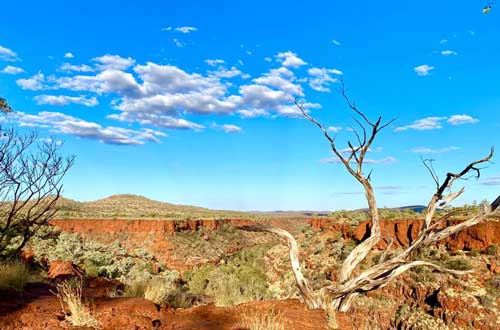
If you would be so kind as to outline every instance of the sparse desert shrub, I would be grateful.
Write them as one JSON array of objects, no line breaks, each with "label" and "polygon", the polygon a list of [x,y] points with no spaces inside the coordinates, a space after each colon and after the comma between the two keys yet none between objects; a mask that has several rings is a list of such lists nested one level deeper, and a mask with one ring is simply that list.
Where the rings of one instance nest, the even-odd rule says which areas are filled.
[{"label": "sparse desert shrub", "polygon": [[262,246],[244,250],[237,253],[228,259],[224,264],[216,266],[212,265],[208,265],[186,272],[183,277],[188,284],[189,290],[192,294],[212,297],[217,305],[222,306],[232,305],[254,300],[262,300],[270,297],[269,287],[265,271],[265,267],[263,257],[269,246]]},{"label": "sparse desert shrub", "polygon": [[23,290],[25,285],[28,280],[29,276],[29,270],[27,266],[23,263],[19,262],[12,262],[8,263],[0,264],[0,291],[9,289],[13,289],[19,292]]},{"label": "sparse desert shrub", "polygon": [[480,255],[480,250],[478,249],[472,249],[470,252],[470,256],[472,257],[476,257]]},{"label": "sparse desert shrub", "polygon": [[496,244],[495,244],[488,246],[488,247],[486,251],[487,254],[493,256],[497,255],[498,251],[498,245]]},{"label": "sparse desert shrub", "polygon": [[472,269],[472,267],[469,261],[465,258],[460,256],[455,256],[457,257],[452,257],[442,263],[447,268],[455,270],[463,271]]},{"label": "sparse desert shrub", "polygon": [[160,305],[164,303],[169,293],[170,289],[167,282],[162,279],[157,277],[150,281],[146,286],[144,293],[144,298],[158,305]]},{"label": "sparse desert shrub", "polygon": [[247,313],[243,314],[241,318],[241,323],[244,328],[250,330],[285,330],[285,324],[283,320],[283,313],[279,312],[276,312],[272,309],[266,312],[253,311],[255,312]]},{"label": "sparse desert shrub", "polygon": [[[77,281],[76,285],[73,286],[67,282],[60,283],[57,287],[57,292],[56,294],[61,304],[62,309],[65,315],[66,320],[74,326],[87,327],[98,329],[100,328],[100,324],[97,320],[91,313],[89,308],[82,301],[82,281]],[[66,311],[66,307],[69,311],[69,315]]]},{"label": "sparse desert shrub", "polygon": [[143,281],[135,281],[125,286],[124,296],[127,297],[144,297],[146,289],[147,283]]}]

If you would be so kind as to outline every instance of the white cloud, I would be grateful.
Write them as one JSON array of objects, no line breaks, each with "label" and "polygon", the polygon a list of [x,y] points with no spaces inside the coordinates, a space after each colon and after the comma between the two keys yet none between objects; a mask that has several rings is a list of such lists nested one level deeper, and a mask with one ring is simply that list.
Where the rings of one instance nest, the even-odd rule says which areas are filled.
[{"label": "white cloud", "polygon": [[446,117],[425,117],[427,118],[420,119],[413,122],[412,124],[396,128],[395,131],[404,131],[409,129],[418,130],[430,130],[441,129],[442,127],[442,121],[446,119]]},{"label": "white cloud", "polygon": [[334,39],[332,39],[333,44],[337,46],[342,46],[342,43]]},{"label": "white cloud", "polygon": [[342,127],[340,126],[331,126],[326,129],[329,131],[335,133],[340,132],[338,131],[342,130]]},{"label": "white cloud", "polygon": [[418,130],[433,130],[443,128],[442,123],[445,119],[448,124],[455,126],[465,124],[474,124],[479,122],[479,119],[477,119],[465,114],[458,114],[448,117],[428,117],[420,119],[415,121],[409,125],[398,127],[394,131],[404,131],[409,129]]},{"label": "white cloud", "polygon": [[292,95],[296,95],[301,96],[303,95],[302,89],[300,85],[294,83],[295,79],[295,75],[288,69],[284,67],[279,68],[271,70],[267,73],[258,78],[252,80],[259,85],[264,85],[276,88],[279,90],[286,92]]},{"label": "white cloud", "polygon": [[125,70],[134,65],[135,62],[136,61],[129,57],[127,58],[120,57],[122,56],[116,55],[107,54],[102,56],[98,57],[92,59],[92,61],[97,62],[96,67],[101,70]]},{"label": "white cloud", "polygon": [[479,122],[479,119],[477,119],[465,114],[456,114],[458,115],[454,115],[448,118],[447,122],[452,125],[455,126],[465,124],[474,124]]},{"label": "white cloud", "polygon": [[5,67],[1,72],[5,74],[15,75],[18,74],[25,72],[24,69],[23,69],[19,67],[9,65]]},{"label": "white cloud", "polygon": [[431,71],[435,69],[434,66],[430,66],[426,64],[422,65],[419,66],[415,67],[414,66],[414,71],[420,76],[425,76],[429,75]]},{"label": "white cloud", "polygon": [[440,42],[440,44],[445,44],[449,41],[446,39],[441,39]]},{"label": "white cloud", "polygon": [[91,72],[95,71],[95,68],[85,64],[79,65],[73,65],[69,63],[63,63],[59,68],[59,70],[66,72]]},{"label": "white cloud", "polygon": [[166,137],[165,133],[149,129],[134,130],[117,127],[104,127],[99,124],[94,122],[90,122],[71,116],[58,112],[41,112],[36,115],[31,115],[20,112],[14,113],[13,118],[17,121],[20,126],[37,127],[47,128],[50,132],[73,135],[81,138],[97,140],[103,143],[109,144],[126,145],[141,145],[147,142],[160,142],[159,137]]},{"label": "white cloud", "polygon": [[180,48],[184,47],[184,45],[181,41],[176,38],[173,38],[172,40],[174,43],[176,47]]},{"label": "white cloud", "polygon": [[15,52],[8,48],[4,47],[0,45],[0,60],[11,61],[18,61],[19,59],[18,55]]},{"label": "white cloud", "polygon": [[330,91],[329,87],[331,83],[334,83],[338,81],[338,79],[331,76],[331,74],[342,75],[342,71],[336,69],[318,68],[314,67],[309,69],[308,68],[308,73],[312,78],[309,79],[309,83],[310,87],[317,91],[326,92]]},{"label": "white cloud", "polygon": [[73,53],[69,52],[68,52],[64,54],[64,58],[71,59],[75,57]]},{"label": "white cloud", "polygon": [[500,175],[495,175],[497,176],[494,176],[487,178],[481,182],[482,185],[491,186],[500,186]]},{"label": "white cloud", "polygon": [[221,67],[215,71],[211,71],[209,75],[214,76],[220,78],[231,78],[242,75],[242,72],[234,66],[229,69],[227,69],[223,67]]},{"label": "white cloud", "polygon": [[16,80],[16,84],[22,88],[24,90],[41,90],[46,88],[45,84],[44,86],[45,77],[43,73],[38,73],[29,78],[21,79]]},{"label": "white cloud", "polygon": [[69,104],[78,104],[83,105],[88,107],[92,107],[98,105],[98,100],[94,97],[88,98],[84,96],[80,96],[74,97],[76,96],[56,95],[39,95],[34,97],[34,99],[38,105],[42,105],[46,104],[56,106],[65,106]]},{"label": "white cloud", "polygon": [[444,50],[440,52],[442,53],[441,54],[444,56],[450,56],[454,55],[452,56],[459,54],[455,51],[451,50]]},{"label": "white cloud", "polygon": [[283,66],[288,67],[297,68],[306,64],[307,64],[305,61],[300,58],[294,53],[290,51],[285,51],[287,52],[281,52],[276,55],[276,58],[281,62]]},{"label": "white cloud", "polygon": [[[365,158],[364,161],[365,164],[377,165],[379,164],[388,165],[393,164],[397,162],[397,159],[391,156],[389,156],[384,158],[376,159]],[[339,164],[342,162],[336,157],[329,157],[331,158],[322,159],[321,162],[326,163],[334,163]],[[353,158],[352,162],[356,162]]]},{"label": "white cloud", "polygon": [[204,61],[207,65],[211,66],[215,67],[215,66],[224,64],[224,60],[220,59],[207,59]]},{"label": "white cloud", "polygon": [[214,123],[213,122],[212,127],[216,129],[222,130],[226,133],[238,133],[242,132],[242,128],[238,126],[230,124],[219,125],[219,124]]},{"label": "white cloud", "polygon": [[425,154],[438,154],[447,152],[451,151],[455,151],[460,149],[459,147],[451,146],[450,147],[446,147],[435,149],[423,147],[417,147],[410,150],[410,152],[414,153]]},{"label": "white cloud", "polygon": [[143,125],[147,125],[170,129],[193,130],[197,131],[201,130],[205,127],[198,124],[181,118],[177,118],[170,116],[158,114],[153,113],[153,114],[148,113],[136,112],[121,112],[123,113],[109,115],[108,118],[117,120],[123,122],[137,122]]},{"label": "white cloud", "polygon": [[180,32],[184,34],[188,34],[192,32],[194,32],[198,30],[196,27],[186,26],[181,26],[183,27],[178,27],[174,29],[175,31]]}]

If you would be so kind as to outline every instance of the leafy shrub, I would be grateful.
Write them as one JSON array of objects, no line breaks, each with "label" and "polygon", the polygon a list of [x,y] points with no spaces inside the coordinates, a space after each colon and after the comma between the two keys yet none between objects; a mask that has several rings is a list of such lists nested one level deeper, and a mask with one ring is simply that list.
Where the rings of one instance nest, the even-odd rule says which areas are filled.
[{"label": "leafy shrub", "polygon": [[13,289],[19,292],[23,290],[25,285],[28,280],[29,276],[29,270],[27,266],[23,263],[19,262],[8,263],[0,264],[0,291],[9,289]]}]

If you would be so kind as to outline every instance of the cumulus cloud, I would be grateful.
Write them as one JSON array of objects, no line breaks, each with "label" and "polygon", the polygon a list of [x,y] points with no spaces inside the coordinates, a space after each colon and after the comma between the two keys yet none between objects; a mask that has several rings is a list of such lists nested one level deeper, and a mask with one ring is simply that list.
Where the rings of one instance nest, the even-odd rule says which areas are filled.
[{"label": "cumulus cloud", "polygon": [[92,61],[96,62],[96,67],[101,70],[125,70],[135,64],[135,60],[129,57],[128,58],[124,58],[118,55],[107,54],[102,56],[98,57],[92,59]]},{"label": "cumulus cloud", "polygon": [[477,119],[465,114],[456,114],[458,115],[454,115],[448,118],[447,122],[452,125],[457,126],[457,125],[470,124],[474,124],[479,122],[479,119]]},{"label": "cumulus cloud", "polygon": [[444,56],[449,56],[455,55],[459,54],[455,51],[451,50],[444,50],[440,52],[442,53],[441,54]]},{"label": "cumulus cloud", "polygon": [[450,147],[446,147],[434,149],[433,148],[421,147],[417,147],[410,150],[410,152],[414,153],[425,154],[438,154],[453,151],[459,150],[460,149],[459,147],[451,146]]},{"label": "cumulus cloud", "polygon": [[67,52],[64,54],[64,58],[71,59],[75,57],[73,53],[69,52]]},{"label": "cumulus cloud", "polygon": [[426,64],[422,65],[419,66],[415,67],[414,66],[414,71],[420,76],[426,76],[430,74],[430,72],[434,70],[435,69],[434,66],[430,66]]},{"label": "cumulus cloud", "polygon": [[442,121],[446,119],[446,117],[425,117],[427,118],[420,119],[413,122],[412,124],[404,126],[398,127],[394,130],[397,131],[403,131],[411,129],[414,130],[430,130],[441,129],[442,127]]},{"label": "cumulus cloud", "polygon": [[0,46],[0,60],[9,61],[18,61],[19,59],[17,53],[10,49],[1,45]]},{"label": "cumulus cloud", "polygon": [[300,85],[294,83],[296,80],[295,75],[288,68],[282,67],[277,69],[273,69],[269,72],[260,77],[252,80],[257,84],[269,86],[288,93],[297,95],[302,96],[303,94],[302,89]]},{"label": "cumulus cloud", "polygon": [[117,120],[123,122],[137,122],[143,125],[149,125],[158,127],[163,128],[173,129],[188,130],[202,130],[204,126],[181,118],[177,118],[170,116],[153,113],[129,112],[122,112],[124,113],[108,115],[108,118]]},{"label": "cumulus cloud", "polygon": [[98,105],[98,100],[94,97],[88,98],[84,96],[77,96],[55,95],[39,95],[34,97],[34,99],[38,105],[42,105],[65,106],[71,104],[78,104],[83,105],[88,107],[92,107]]},{"label": "cumulus cloud", "polygon": [[19,67],[9,65],[5,67],[1,72],[5,74],[15,75],[18,74],[25,72],[24,69],[23,69]]},{"label": "cumulus cloud", "polygon": [[[120,122],[133,123],[145,126],[173,129],[202,130],[205,126],[184,118],[190,115],[237,114],[244,118],[275,116],[300,117],[301,113],[293,103],[294,97],[298,95],[305,98],[301,83],[309,83],[308,78],[320,79],[324,87],[342,72],[336,69],[312,68],[308,77],[299,79],[290,69],[305,64],[294,52],[279,53],[276,58],[283,65],[263,73],[250,81],[241,82],[251,77],[235,67],[226,68],[222,59],[210,59],[205,62],[214,69],[201,73],[187,71],[173,65],[164,65],[151,62],[136,64],[134,59],[108,54],[93,58],[90,64],[77,65],[66,63],[60,66],[55,74],[46,76],[40,73],[24,79],[18,79],[17,83],[22,89],[38,91],[36,90],[64,91],[63,95],[52,95],[45,93],[34,98],[40,104],[60,105],[79,104],[90,106],[98,105],[98,97],[104,96],[112,98],[111,107],[119,112],[106,117]],[[319,104],[305,102],[304,107],[305,111],[320,107]],[[67,91],[77,92],[77,96],[67,96]]]},{"label": "cumulus cloud", "polygon": [[159,138],[167,136],[164,133],[150,129],[135,130],[112,126],[104,127],[97,123],[87,121],[58,112],[48,112],[44,111],[34,115],[27,114],[20,112],[14,114],[14,118],[20,126],[37,127],[41,127],[48,128],[50,132],[72,135],[82,138],[96,140],[106,144],[129,145],[141,145],[147,142],[160,142]]},{"label": "cumulus cloud", "polygon": [[17,79],[16,84],[22,88],[24,90],[41,90],[47,88],[44,83],[45,79],[45,77],[43,73],[38,73],[29,78]]},{"label": "cumulus cloud", "polygon": [[329,87],[331,83],[335,83],[339,80],[331,75],[342,75],[342,71],[336,69],[318,68],[314,67],[309,69],[308,70],[308,74],[312,77],[309,80],[309,84],[311,88],[317,91],[326,92],[330,91]]},{"label": "cumulus cloud", "polygon": [[296,53],[289,51],[285,51],[287,52],[281,52],[276,55],[276,58],[281,62],[283,66],[288,67],[297,68],[306,64],[307,64],[305,61],[298,57]]}]

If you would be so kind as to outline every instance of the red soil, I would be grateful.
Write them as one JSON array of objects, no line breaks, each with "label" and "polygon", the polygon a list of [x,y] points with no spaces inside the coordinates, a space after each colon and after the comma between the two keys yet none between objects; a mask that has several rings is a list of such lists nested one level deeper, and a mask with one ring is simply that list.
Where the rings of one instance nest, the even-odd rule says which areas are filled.
[{"label": "red soil", "polygon": [[[189,309],[183,309],[161,308],[146,300],[139,298],[109,298],[99,295],[87,288],[83,294],[90,303],[93,313],[102,325],[101,330],[153,329],[158,330],[233,330],[244,329],[241,325],[241,316],[246,314],[250,315],[266,313],[272,310],[283,314],[287,330],[315,330],[326,329],[326,322],[323,310],[308,310],[297,300],[255,302],[229,307],[216,307],[212,305],[201,306]],[[73,329],[65,319],[58,300],[50,291],[55,289],[45,285],[30,287],[20,296],[6,294],[0,302],[0,329],[7,330],[29,329],[34,330]]]}]

